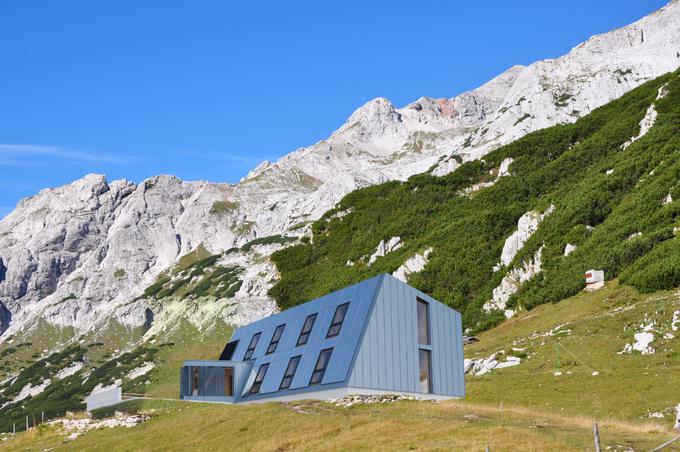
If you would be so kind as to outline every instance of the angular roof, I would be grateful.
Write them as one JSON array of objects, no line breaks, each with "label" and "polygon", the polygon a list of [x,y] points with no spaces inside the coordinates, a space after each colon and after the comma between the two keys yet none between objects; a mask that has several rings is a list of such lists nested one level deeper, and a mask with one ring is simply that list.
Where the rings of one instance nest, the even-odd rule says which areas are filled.
[{"label": "angular roof", "polygon": [[[234,333],[229,342],[239,341],[231,357],[235,361],[242,361],[252,337],[258,333],[262,333],[252,355],[253,373],[245,388],[249,388],[255,374],[261,365],[268,363],[269,367],[259,394],[246,397],[250,399],[271,396],[270,392],[277,392],[289,361],[294,356],[302,356],[289,390],[280,391],[281,395],[298,392],[317,390],[318,386],[309,386],[310,379],[320,351],[329,348],[334,348],[323,379],[323,387],[328,388],[346,381],[353,364],[359,345],[378,292],[385,275],[380,275],[342,289],[239,328]],[[326,337],[337,306],[350,302],[339,336]],[[307,344],[295,346],[306,318],[313,314],[318,314]],[[275,352],[266,355],[266,352],[276,328],[281,325],[286,325]]]}]

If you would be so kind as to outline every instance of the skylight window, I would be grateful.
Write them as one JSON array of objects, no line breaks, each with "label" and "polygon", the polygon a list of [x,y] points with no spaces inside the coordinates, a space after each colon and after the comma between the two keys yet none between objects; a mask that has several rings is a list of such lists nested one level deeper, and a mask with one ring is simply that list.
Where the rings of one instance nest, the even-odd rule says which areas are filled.
[{"label": "skylight window", "polygon": [[248,360],[252,358],[253,353],[256,347],[258,342],[261,335],[261,333],[257,332],[259,333],[254,334],[251,340],[244,356],[244,360]]},{"label": "skylight window", "polygon": [[303,345],[307,343],[317,316],[317,313],[307,316],[296,345],[298,346]]},{"label": "skylight window", "polygon": [[283,324],[278,326],[275,330],[270,343],[267,349],[266,354],[270,354],[275,352],[285,328],[285,324]]},{"label": "skylight window", "polygon": [[318,358],[311,377],[309,385],[321,384],[330,359],[333,349],[329,348],[321,351]]},{"label": "skylight window", "polygon": [[327,338],[336,336],[340,333],[342,325],[349,307],[349,302],[338,306],[335,311],[332,321],[327,334]]},{"label": "skylight window", "polygon": [[264,379],[266,375],[268,369],[269,363],[260,365],[258,372],[249,392],[251,394],[256,394],[260,392],[261,386]]},{"label": "skylight window", "polygon": [[297,369],[301,356],[296,356],[291,358],[289,362],[285,372],[279,389],[281,390],[290,388],[293,379]]}]

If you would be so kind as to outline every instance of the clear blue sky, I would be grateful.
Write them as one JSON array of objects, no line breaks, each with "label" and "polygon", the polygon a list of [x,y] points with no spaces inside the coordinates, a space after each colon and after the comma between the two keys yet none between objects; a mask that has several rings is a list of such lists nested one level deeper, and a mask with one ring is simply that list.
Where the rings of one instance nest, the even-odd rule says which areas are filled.
[{"label": "clear blue sky", "polygon": [[357,107],[376,96],[385,96],[401,106],[421,96],[450,97],[481,84],[511,66],[560,55],[592,35],[625,25],[666,4],[660,0],[453,1],[449,0],[413,1],[215,1],[5,0],[0,7],[0,217],[9,212],[21,197],[32,195],[43,188],[62,185],[93,171],[137,182],[156,174],[174,174],[186,179],[235,182],[263,159],[274,160],[297,148],[327,137]]}]

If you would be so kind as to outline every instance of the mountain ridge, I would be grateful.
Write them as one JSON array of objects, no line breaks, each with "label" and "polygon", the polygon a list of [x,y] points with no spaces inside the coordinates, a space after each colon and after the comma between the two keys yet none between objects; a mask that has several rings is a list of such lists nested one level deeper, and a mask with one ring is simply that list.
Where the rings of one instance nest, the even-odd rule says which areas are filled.
[{"label": "mountain ridge", "polygon": [[[147,287],[155,283],[160,274],[178,263],[180,258],[201,248],[215,256],[256,239],[279,236],[309,237],[311,225],[350,191],[392,180],[403,181],[416,174],[446,175],[467,161],[479,159],[487,153],[530,132],[556,124],[571,123],[588,112],[652,78],[675,69],[680,63],[675,49],[680,47],[680,3],[672,2],[660,10],[628,26],[589,39],[562,57],[540,61],[527,66],[514,66],[478,88],[447,99],[421,98],[399,109],[383,97],[372,100],[355,111],[342,126],[327,139],[295,151],[273,163],[263,162],[236,185],[183,181],[173,176],[154,176],[137,185],[124,180],[108,182],[103,176],[90,175],[64,187],[44,191],[20,202],[16,209],[0,221],[0,305],[2,330],[17,331],[30,327],[41,317],[56,325],[73,325],[85,331],[113,318],[127,326],[146,324],[149,310],[164,309],[139,299]],[[283,245],[272,243],[225,257],[242,263],[258,261],[267,277],[251,274],[243,277],[241,288],[232,298],[242,309],[241,321],[274,312],[278,307],[267,291],[277,280],[277,271],[266,257]]]}]

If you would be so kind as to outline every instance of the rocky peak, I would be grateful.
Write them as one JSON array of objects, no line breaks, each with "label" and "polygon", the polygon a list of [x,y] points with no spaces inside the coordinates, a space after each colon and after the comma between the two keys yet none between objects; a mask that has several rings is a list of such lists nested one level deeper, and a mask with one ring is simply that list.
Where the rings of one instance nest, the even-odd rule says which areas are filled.
[{"label": "rocky peak", "polygon": [[[108,182],[103,175],[89,175],[68,185],[43,191],[21,201],[13,212],[0,221],[0,309],[0,323],[20,330],[43,317],[52,323],[73,325],[82,330],[93,327],[117,315],[120,305],[128,312],[146,312],[136,299],[162,272],[175,265],[182,256],[201,247],[213,255],[256,238],[306,234],[310,224],[352,190],[390,180],[402,180],[435,167],[433,174],[438,175],[454,170],[461,160],[479,158],[493,149],[540,128],[573,121],[635,87],[680,65],[680,2],[676,1],[627,27],[592,38],[562,57],[511,68],[480,87],[451,98],[422,98],[400,109],[384,98],[373,99],[355,111],[330,138],[291,153],[273,163],[263,162],[236,185],[183,181],[170,175],[149,178],[137,186],[125,180]],[[273,274],[267,266],[266,278],[255,274],[245,287],[259,287],[255,292],[244,293],[238,302],[239,318],[249,318],[248,312],[272,312],[276,305],[265,295]],[[271,250],[251,255],[243,262],[265,262]],[[142,324],[148,316],[137,315]]]}]

